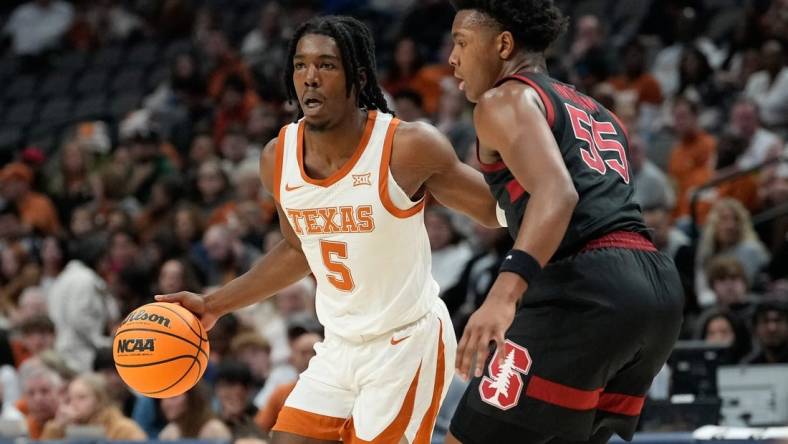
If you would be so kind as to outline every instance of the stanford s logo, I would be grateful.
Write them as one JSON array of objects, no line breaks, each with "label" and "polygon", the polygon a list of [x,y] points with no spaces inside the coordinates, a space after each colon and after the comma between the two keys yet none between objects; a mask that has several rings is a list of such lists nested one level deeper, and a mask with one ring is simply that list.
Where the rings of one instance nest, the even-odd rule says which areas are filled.
[{"label": "stanford s logo", "polygon": [[154,351],[154,339],[150,338],[146,339],[122,339],[118,340],[117,345],[117,353],[142,352],[148,351],[152,352]]},{"label": "stanford s logo", "polygon": [[[528,374],[532,361],[527,349],[506,339],[503,350],[497,350],[488,366],[488,370],[490,377],[484,376],[479,386],[480,397],[483,401],[502,410],[507,410],[517,405],[523,388],[523,381],[521,375]],[[499,353],[505,353],[504,363],[499,367],[498,362]]]}]

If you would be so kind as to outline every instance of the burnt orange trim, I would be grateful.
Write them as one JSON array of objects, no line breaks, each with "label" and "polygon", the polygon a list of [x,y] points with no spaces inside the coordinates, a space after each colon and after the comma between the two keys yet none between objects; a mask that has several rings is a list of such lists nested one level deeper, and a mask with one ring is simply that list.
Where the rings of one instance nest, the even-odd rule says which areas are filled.
[{"label": "burnt orange trim", "polygon": [[284,148],[287,125],[280,130],[275,148],[275,165],[273,177],[273,196],[276,201],[280,203],[280,196],[281,182],[283,167]]},{"label": "burnt orange trim", "polygon": [[377,114],[377,111],[373,110],[368,112],[366,125],[359,143],[350,159],[339,169],[326,178],[320,179],[315,179],[308,176],[304,166],[304,132],[305,124],[303,120],[299,123],[297,137],[297,158],[302,178],[308,183],[323,187],[328,187],[340,180],[348,174],[364,152],[372,133]]},{"label": "burnt orange trim", "polygon": [[411,420],[415,401],[415,398],[421,366],[419,366],[406,395],[400,410],[395,418],[388,427],[371,441],[364,440],[357,437],[354,429],[353,418],[346,422],[342,432],[342,441],[347,444],[382,444],[399,443],[401,439],[404,435]]},{"label": "burnt orange trim", "polygon": [[439,410],[443,392],[445,372],[445,357],[443,337],[443,324],[439,318],[440,325],[438,350],[434,390],[431,403],[423,418],[412,444],[429,444],[431,441],[432,434]]},{"label": "burnt orange trim", "polygon": [[339,418],[322,415],[286,406],[284,406],[278,416],[272,431],[291,433],[297,435],[309,438],[332,441],[339,441],[342,429],[347,420],[344,418]]},{"label": "burnt orange trim", "polygon": [[393,118],[388,127],[385,139],[379,173],[379,181],[378,185],[380,198],[383,205],[393,216],[400,218],[408,218],[420,212],[425,207],[425,198],[421,199],[408,209],[400,209],[392,202],[389,192],[388,185],[389,167],[392,153],[393,143],[393,139],[400,121],[399,119]]}]

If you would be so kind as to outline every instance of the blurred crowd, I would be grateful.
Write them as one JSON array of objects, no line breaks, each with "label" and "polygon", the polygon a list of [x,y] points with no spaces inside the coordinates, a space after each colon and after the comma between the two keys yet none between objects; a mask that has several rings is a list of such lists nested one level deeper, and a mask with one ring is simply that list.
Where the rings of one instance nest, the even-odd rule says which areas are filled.
[{"label": "blurred crowd", "polygon": [[[230,0],[33,0],[4,2],[0,9],[2,64],[15,69],[0,97],[0,125],[11,125],[32,99],[40,120],[0,148],[0,367],[1,419],[17,420],[31,438],[59,439],[94,425],[112,439],[195,438],[265,440],[285,399],[323,336],[314,314],[315,283],[306,278],[273,298],[222,318],[210,333],[211,363],[201,384],[184,395],[159,402],[130,393],[115,372],[110,349],[113,330],[129,311],[152,300],[152,295],[185,290],[204,293],[237,277],[281,239],[273,200],[261,188],[258,173],[259,150],[295,115],[281,80],[290,35],[297,25],[315,14],[347,13],[366,21],[375,33],[381,83],[400,119],[429,121],[449,137],[461,159],[476,165],[472,109],[456,86],[448,60],[453,9],[446,0]],[[549,72],[613,109],[627,125],[636,195],[658,248],[677,261],[687,298],[683,337],[731,346],[730,363],[788,363],[788,166],[786,162],[788,127],[788,0],[644,0],[635,2],[555,0],[571,18],[570,29],[548,54]],[[502,256],[512,245],[506,231],[481,228],[433,203],[425,216],[433,253],[433,272],[459,332],[492,285]],[[44,140],[35,133],[57,107],[41,106],[41,87],[82,105],[86,96],[108,106],[83,115],[67,107]],[[34,79],[23,97],[13,78]],[[44,82],[67,72],[71,83]],[[132,97],[117,114],[116,97]],[[112,90],[92,89],[94,81],[112,85]]]}]

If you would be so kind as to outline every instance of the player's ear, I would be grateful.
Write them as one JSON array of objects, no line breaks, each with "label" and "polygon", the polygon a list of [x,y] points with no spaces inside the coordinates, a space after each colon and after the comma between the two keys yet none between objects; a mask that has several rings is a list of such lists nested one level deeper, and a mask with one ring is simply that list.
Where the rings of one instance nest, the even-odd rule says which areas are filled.
[{"label": "player's ear", "polygon": [[514,37],[510,31],[504,31],[498,35],[497,40],[497,46],[499,57],[503,60],[508,60],[514,52]]},{"label": "player's ear", "polygon": [[365,69],[364,68],[360,68],[358,73],[359,79],[359,84],[361,89],[364,89],[367,83],[367,73]]}]

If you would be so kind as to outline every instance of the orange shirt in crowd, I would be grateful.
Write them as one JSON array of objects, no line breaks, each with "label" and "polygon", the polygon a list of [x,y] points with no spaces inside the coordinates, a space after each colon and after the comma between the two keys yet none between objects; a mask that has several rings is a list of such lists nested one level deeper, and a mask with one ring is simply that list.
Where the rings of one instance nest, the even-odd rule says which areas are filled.
[{"label": "orange shirt in crowd", "polygon": [[32,227],[46,234],[55,234],[60,231],[60,225],[57,212],[51,200],[45,195],[34,191],[30,191],[16,203],[19,210],[22,221]]},{"label": "orange shirt in crowd", "polygon": [[677,201],[674,216],[679,217],[689,214],[689,207],[691,195],[689,191],[706,183],[713,177],[716,152],[716,139],[704,131],[700,131],[693,136],[683,138],[673,147],[670,158],[668,172],[676,182]]},{"label": "orange shirt in crowd", "polygon": [[660,86],[656,79],[647,72],[634,79],[630,79],[624,75],[615,76],[608,81],[617,91],[624,91],[633,90],[637,93],[638,99],[638,104],[646,103],[656,105],[662,103],[663,99]]},{"label": "orange shirt in crowd", "polygon": [[32,440],[38,440],[41,438],[45,424],[37,421],[31,416],[29,415],[29,411],[26,399],[22,396],[15,404],[16,407],[25,417],[28,433],[28,437]]},{"label": "orange shirt in crowd", "polygon": [[293,382],[282,384],[276,387],[271,394],[267,403],[263,408],[259,410],[255,416],[254,421],[265,433],[271,430],[275,424],[279,413],[282,409],[284,407],[285,401],[296,385],[296,381]]},{"label": "orange shirt in crowd", "polygon": [[391,94],[395,96],[400,90],[410,89],[419,93],[422,98],[424,111],[428,114],[433,114],[437,112],[442,92],[440,83],[443,78],[448,76],[452,76],[452,68],[448,65],[438,64],[423,67],[413,76],[392,81],[384,80],[381,85]]}]

